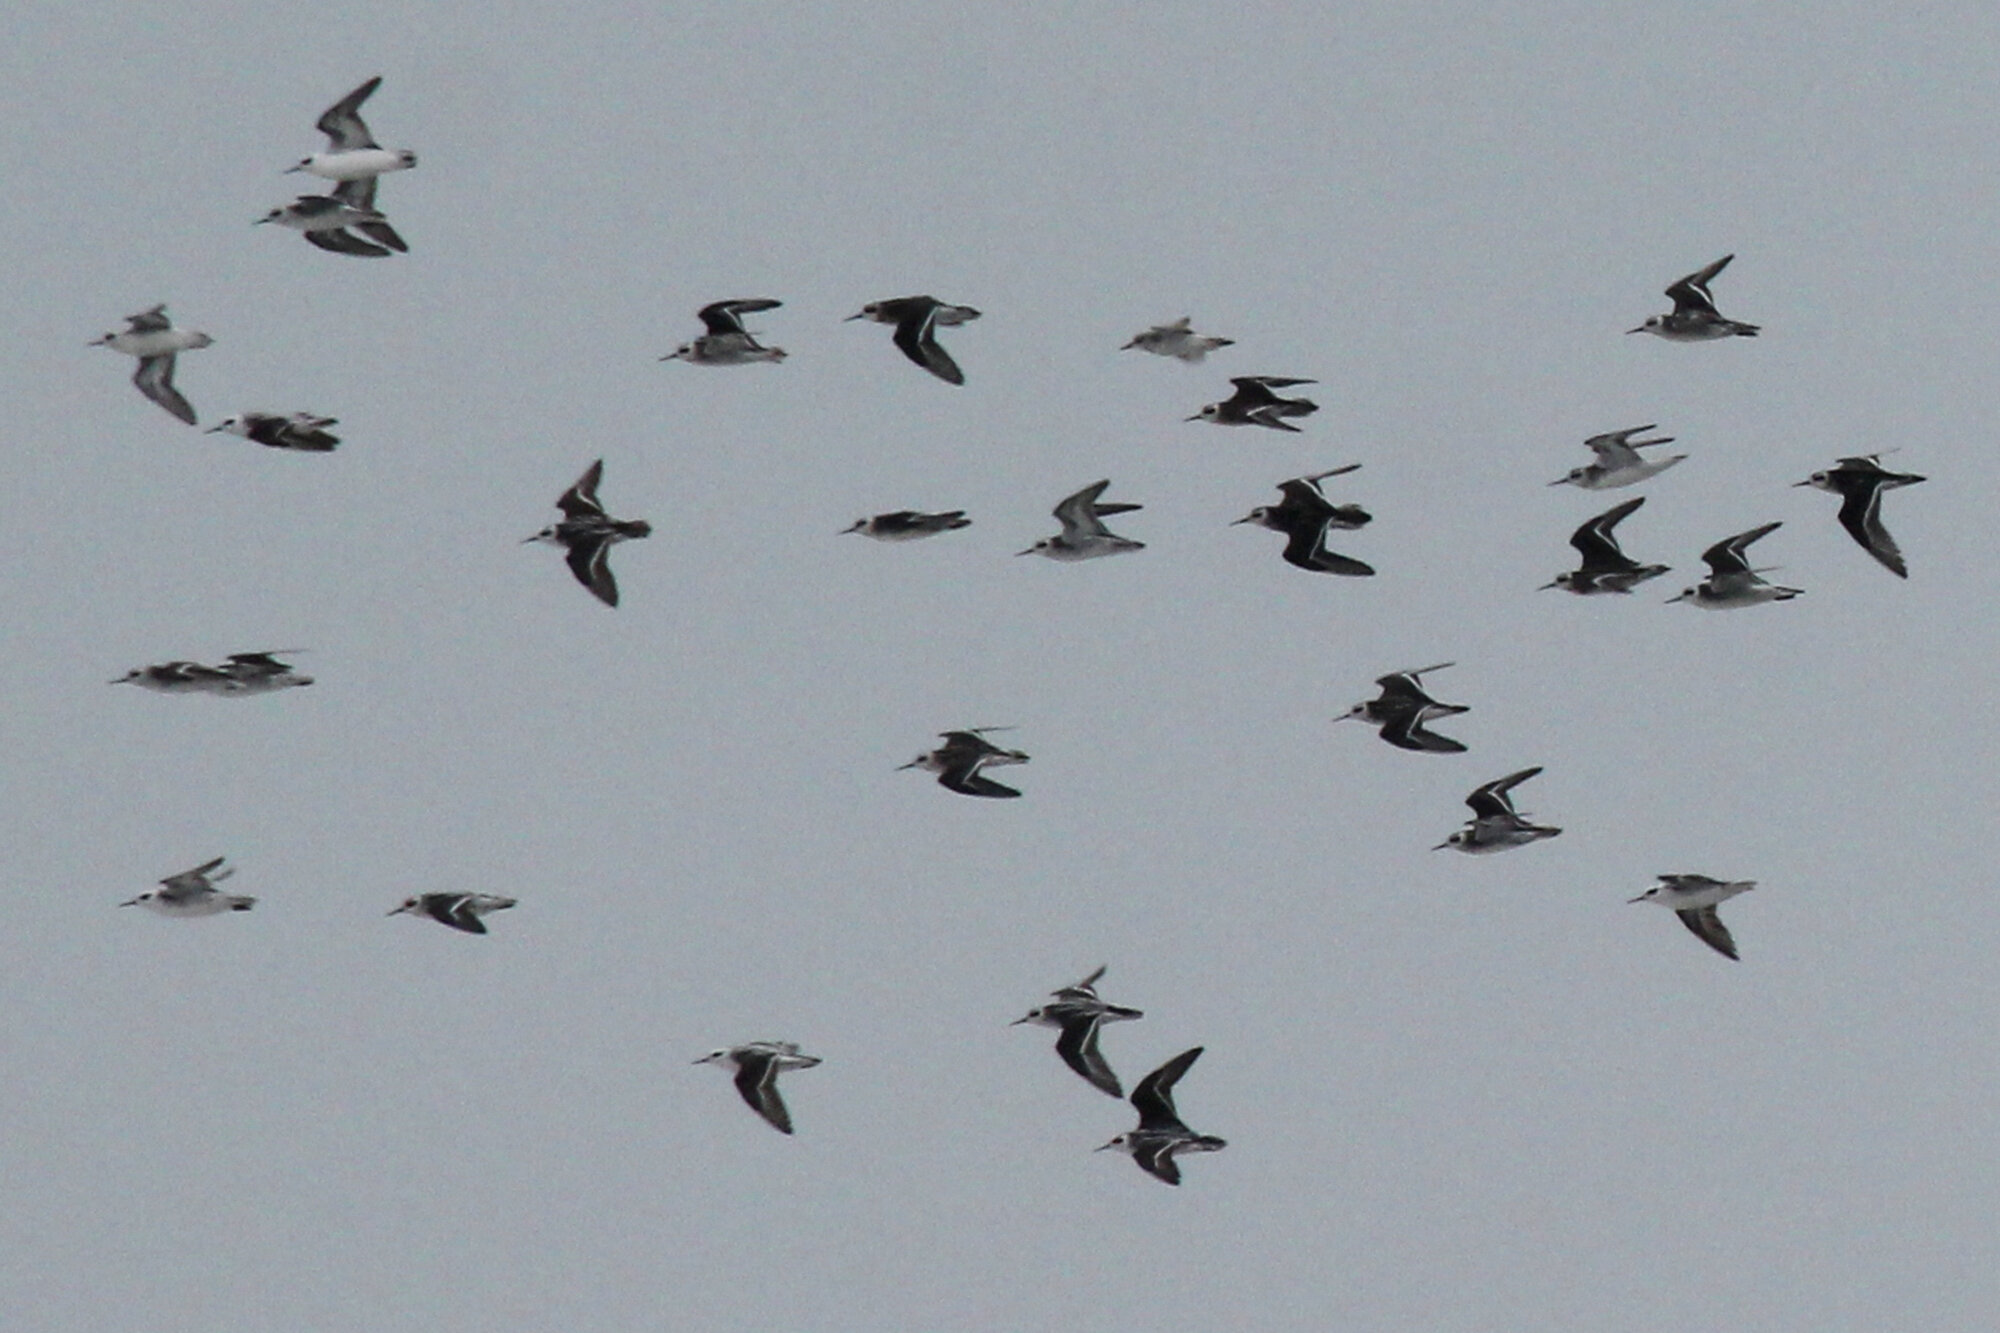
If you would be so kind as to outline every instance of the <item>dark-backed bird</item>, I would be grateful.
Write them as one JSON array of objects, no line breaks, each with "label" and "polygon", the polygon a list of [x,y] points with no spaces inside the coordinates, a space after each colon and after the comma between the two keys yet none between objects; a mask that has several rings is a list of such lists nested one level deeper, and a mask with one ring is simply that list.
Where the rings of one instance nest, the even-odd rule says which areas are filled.
[{"label": "dark-backed bird", "polygon": [[1704,341],[1736,336],[1756,336],[1760,327],[1724,318],[1717,309],[1708,285],[1734,258],[1730,254],[1672,284],[1664,292],[1675,304],[1672,312],[1648,317],[1642,325],[1626,332],[1631,333],[1647,332],[1672,341]]},{"label": "dark-backed bird", "polygon": [[1512,788],[1542,772],[1543,768],[1538,765],[1480,785],[1465,800],[1474,813],[1466,828],[1453,833],[1433,850],[1449,848],[1470,854],[1490,854],[1558,835],[1563,831],[1559,828],[1534,824],[1515,809],[1510,794]]},{"label": "dark-backed bird", "polygon": [[519,900],[509,897],[476,893],[456,893],[441,892],[420,894],[408,898],[386,915],[410,914],[424,917],[465,933],[488,934],[488,929],[481,918],[488,914],[516,906]]},{"label": "dark-backed bird", "polygon": [[1372,576],[1376,570],[1363,562],[1333,552],[1326,547],[1327,534],[1333,529],[1356,530],[1372,520],[1369,513],[1357,505],[1335,505],[1327,499],[1320,484],[1323,479],[1356,471],[1361,465],[1356,463],[1279,483],[1282,500],[1277,506],[1259,506],[1231,525],[1255,524],[1288,536],[1281,558],[1296,567],[1310,571],[1352,576]]},{"label": "dark-backed bird", "polygon": [[955,326],[979,318],[981,313],[972,307],[953,305],[925,295],[889,299],[869,303],[847,320],[863,319],[895,326],[893,343],[914,363],[951,385],[964,385],[964,375],[954,360],[936,340],[935,331],[938,327]]},{"label": "dark-backed bird", "polygon": [[713,1051],[692,1063],[699,1064],[716,1064],[735,1071],[734,1084],[745,1102],[777,1130],[790,1136],[794,1132],[790,1114],[776,1087],[777,1076],[782,1070],[810,1068],[822,1062],[820,1058],[804,1055],[796,1043],[759,1041]]},{"label": "dark-backed bird", "polygon": [[1129,1153],[1141,1168],[1166,1184],[1179,1186],[1182,1177],[1174,1157],[1187,1152],[1214,1152],[1227,1146],[1225,1139],[1193,1132],[1179,1118],[1173,1098],[1173,1087],[1204,1051],[1202,1046],[1189,1049],[1148,1074],[1137,1086],[1129,1099],[1141,1118],[1136,1129],[1116,1136],[1096,1151],[1114,1149]]},{"label": "dark-backed bird", "polygon": [[1107,969],[1102,965],[1082,980],[1053,992],[1051,1001],[1035,1008],[1011,1025],[1030,1023],[1060,1028],[1055,1050],[1069,1068],[1104,1093],[1116,1098],[1124,1095],[1118,1079],[1098,1049],[1099,1029],[1104,1022],[1143,1018],[1143,1011],[1107,1003],[1099,998],[1094,986]]},{"label": "dark-backed bird", "polygon": [[1020,797],[1020,791],[984,776],[981,770],[988,767],[1026,763],[1031,758],[1025,752],[998,747],[985,739],[984,732],[1005,728],[986,727],[939,733],[944,744],[898,767],[898,771],[915,768],[935,773],[940,784],[949,790],[964,795],[997,798]]},{"label": "dark-backed bird", "polygon": [[1185,420],[1229,426],[1255,425],[1277,430],[1297,432],[1299,428],[1290,424],[1288,419],[1305,417],[1317,411],[1317,404],[1305,398],[1286,398],[1274,393],[1276,389],[1315,383],[1309,379],[1262,376],[1245,376],[1230,379],[1236,391],[1229,399],[1207,405]]},{"label": "dark-backed bird", "polygon": [[1761,571],[1752,569],[1745,554],[1747,547],[1782,526],[1782,521],[1775,521],[1722,540],[1705,551],[1702,558],[1712,571],[1707,578],[1668,601],[1673,602],[1686,601],[1704,609],[1735,609],[1773,601],[1788,600],[1801,594],[1802,590],[1769,583],[1761,577]]},{"label": "dark-backed bird", "polygon": [[1819,471],[1794,486],[1809,486],[1840,495],[1843,501],[1837,520],[1863,549],[1898,577],[1907,578],[1907,567],[1899,549],[1880,519],[1881,496],[1886,490],[1926,481],[1924,476],[1886,471],[1879,463],[1880,454],[1842,458],[1834,468]]},{"label": "dark-backed bird", "polygon": [[707,331],[660,360],[665,361],[680,359],[696,365],[720,366],[782,361],[786,355],[784,349],[760,344],[742,323],[742,315],[779,308],[783,303],[775,299],[759,298],[719,301],[703,307],[698,313]]},{"label": "dark-backed bird", "polygon": [[609,516],[595,495],[602,476],[603,463],[600,458],[555,502],[566,517],[523,542],[543,541],[561,545],[567,550],[567,563],[578,581],[608,606],[617,607],[619,600],[618,586],[608,563],[608,551],[616,542],[650,536],[651,524],[644,520],[618,520]]},{"label": "dark-backed bird", "polygon": [[1640,495],[1586,521],[1572,535],[1569,542],[1581,555],[1581,565],[1577,570],[1560,573],[1542,589],[1560,588],[1575,594],[1630,593],[1634,586],[1668,571],[1670,567],[1660,564],[1640,564],[1624,554],[1612,531],[1626,517],[1643,505],[1645,497]]}]

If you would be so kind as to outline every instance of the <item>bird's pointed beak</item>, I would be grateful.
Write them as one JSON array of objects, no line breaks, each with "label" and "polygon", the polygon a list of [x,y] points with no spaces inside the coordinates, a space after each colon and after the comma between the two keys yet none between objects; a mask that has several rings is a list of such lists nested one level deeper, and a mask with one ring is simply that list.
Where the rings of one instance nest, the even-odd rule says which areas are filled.
[{"label": "bird's pointed beak", "polygon": [[1640,326],[1626,331],[1627,334],[1633,334],[1645,331],[1645,326]]},{"label": "bird's pointed beak", "polygon": [[1254,519],[1254,515],[1246,515],[1245,517],[1232,521],[1228,526],[1234,526],[1252,522]]},{"label": "bird's pointed beak", "polygon": [[1811,481],[1808,480],[1797,482],[1791,484],[1794,488],[1799,487],[1807,486],[1811,485]]},{"label": "bird's pointed beak", "polygon": [[1685,592],[1665,600],[1665,604],[1672,604],[1686,600],[1688,594]]},{"label": "bird's pointed beak", "polygon": [[1031,1021],[1033,1015],[1029,1015],[1019,1019],[1014,1020],[1007,1025],[1011,1026],[1019,1025]]},{"label": "bird's pointed beak", "polygon": [[222,425],[218,425],[207,429],[202,433],[216,433],[224,429]]},{"label": "bird's pointed beak", "polygon": [[384,916],[392,916],[405,913],[412,909],[406,905],[391,910],[391,911]]},{"label": "bird's pointed beak", "polygon": [[1567,476],[1547,483],[1550,487],[1568,484],[1570,479]]},{"label": "bird's pointed beak", "polygon": [[864,310],[844,318],[842,322],[851,322],[851,321],[864,318],[866,313]]},{"label": "bird's pointed beak", "polygon": [[1560,581],[1558,580],[1540,586],[1537,590],[1548,590],[1560,586]]},{"label": "bird's pointed beak", "polygon": [[297,164],[284,170],[281,174],[294,174],[304,170],[305,168],[303,164]]},{"label": "bird's pointed beak", "polygon": [[1117,1146],[1116,1139],[1106,1143],[1093,1150],[1093,1152],[1100,1152]]},{"label": "bird's pointed beak", "polygon": [[1183,418],[1184,421],[1191,422],[1202,420],[1201,416],[1198,412],[1197,414]]},{"label": "bird's pointed beak", "polygon": [[1035,548],[1031,548],[1033,547],[1014,553],[1016,557],[1023,556],[1035,553]]},{"label": "bird's pointed beak", "polygon": [[1432,850],[1441,850],[1449,848],[1451,844],[1449,840],[1447,841],[1436,845],[1430,849]]},{"label": "bird's pointed beak", "polygon": [[914,760],[897,767],[895,771],[902,771],[918,767],[920,761]]},{"label": "bird's pointed beak", "polygon": [[1640,903],[1646,901],[1646,895],[1643,895],[1627,900],[1628,905]]},{"label": "bird's pointed beak", "polygon": [[135,898],[118,904],[119,907],[127,907],[139,904],[140,899]]}]

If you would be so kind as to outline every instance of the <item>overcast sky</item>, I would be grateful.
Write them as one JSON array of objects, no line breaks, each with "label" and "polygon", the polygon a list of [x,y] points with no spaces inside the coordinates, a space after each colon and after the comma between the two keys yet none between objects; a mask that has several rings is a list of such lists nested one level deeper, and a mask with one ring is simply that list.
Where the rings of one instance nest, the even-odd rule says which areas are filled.
[{"label": "overcast sky", "polygon": [[[1377,6],[328,6],[191,2],[155,11],[23,6],[5,24],[8,447],[0,451],[11,703],[4,722],[10,917],[0,937],[0,1324],[29,1330],[1286,1329],[1671,1333],[1990,1328],[2000,1310],[1992,829],[2000,722],[1992,708],[1996,38],[1991,7],[1652,5]],[[1049,1030],[1005,1024],[1103,962],[1105,998],[1146,1011],[1103,1037],[1126,1085],[1184,1048],[1207,1047],[1177,1093],[1187,1123],[1230,1140],[1170,1190],[1098,1146],[1136,1118],[1061,1066]],[[280,170],[320,146],[320,110],[378,72],[368,123],[421,162],[380,185],[408,256],[353,260],[251,222],[312,183]],[[156,301],[215,345],[183,354],[177,382],[207,426],[244,409],[338,416],[338,452],[292,455],[184,427],[132,390],[130,359],[85,344]],[[1316,577],[1281,563],[1277,534],[1230,525],[1288,477],[1353,462],[1331,490],[1377,517],[1335,544],[1379,577]],[[614,553],[625,604],[607,611],[531,535],[596,457],[607,507],[655,528]],[[247,699],[159,696],[103,683],[147,662],[294,647],[314,687]],[[1835,525],[1836,498],[1789,485],[1849,453],[1930,477],[1884,505],[1912,575],[1892,578]],[[1411,755],[1335,718],[1388,670],[1450,660],[1429,682],[1468,754]],[[1581,520],[1637,493],[1625,549],[1675,570],[1627,599],[1544,592]],[[1776,519],[1755,555],[1805,596],[1724,616],[1667,604],[1715,539]],[[992,724],[1031,756],[1011,802],[956,797],[902,764],[946,728]],[[1104,476],[1142,553],[1077,565],[1022,559],[1060,497]],[[1493,858],[1437,852],[1474,785],[1537,763],[1519,803],[1563,836]],[[775,1134],[698,1055],[753,1038],[796,1040],[825,1063],[783,1079],[798,1134]],[[1652,421],[1689,460],[1635,491],[1551,489],[1592,434]],[[1764,336],[1696,346],[1628,336],[1674,279],[1728,253],[1716,300]],[[984,311],[945,336],[967,385],[927,377],[854,310],[917,292]],[[1239,373],[1308,377],[1322,410],[1297,435],[1183,422]],[[713,299],[781,298],[753,323],[789,360],[724,370],[661,362]],[[1638,895],[1664,870],[1759,881],[1723,909],[1743,956],[1727,962]],[[226,853],[255,911],[190,922],[114,908],[165,875]],[[412,892],[515,895],[484,939],[385,912]],[[972,527],[904,547],[835,534],[867,513],[962,507]],[[1237,344],[1192,367],[1117,349],[1139,329],[1184,315]]]}]

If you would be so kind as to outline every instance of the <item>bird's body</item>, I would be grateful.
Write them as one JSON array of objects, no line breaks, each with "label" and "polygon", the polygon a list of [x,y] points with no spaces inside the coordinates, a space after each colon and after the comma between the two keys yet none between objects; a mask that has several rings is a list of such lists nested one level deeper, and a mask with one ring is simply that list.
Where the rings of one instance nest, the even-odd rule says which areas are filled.
[{"label": "bird's body", "polygon": [[1317,404],[1305,398],[1287,398],[1274,393],[1276,389],[1315,383],[1314,380],[1266,376],[1243,376],[1230,379],[1236,391],[1229,399],[1207,405],[1185,420],[1229,426],[1253,425],[1282,431],[1297,432],[1299,428],[1290,424],[1290,419],[1305,417],[1317,411]]},{"label": "bird's body", "polygon": [[1138,510],[1143,506],[1130,503],[1101,504],[1099,498],[1110,483],[1105,479],[1084,488],[1063,499],[1052,512],[1063,528],[1057,536],[1039,540],[1031,548],[1015,553],[1019,555],[1038,554],[1057,561],[1073,562],[1140,550],[1146,544],[1111,533],[1102,521],[1103,516]]},{"label": "bird's body", "polygon": [[1539,774],[1543,768],[1535,766],[1482,785],[1465,799],[1475,814],[1465,829],[1457,831],[1432,850],[1449,848],[1469,854],[1489,854],[1560,835],[1561,828],[1537,825],[1516,811],[1509,793],[1513,787]]},{"label": "bird's body", "polygon": [[369,79],[322,113],[315,125],[328,139],[327,148],[296,163],[288,172],[306,172],[332,181],[372,180],[380,175],[416,166],[416,154],[408,150],[386,150],[379,146],[359,114],[359,107],[372,95],[382,81],[379,76]]},{"label": "bird's body", "polygon": [[1662,874],[1657,877],[1661,882],[1628,902],[1653,902],[1673,910],[1688,929],[1717,952],[1732,960],[1739,959],[1732,935],[1719,919],[1717,908],[1720,903],[1756,887],[1756,881],[1725,881],[1698,874]]},{"label": "bird's body", "polygon": [[1174,1158],[1181,1153],[1218,1151],[1228,1145],[1222,1138],[1194,1133],[1179,1118],[1172,1095],[1175,1084],[1201,1055],[1203,1047],[1196,1047],[1182,1053],[1148,1074],[1137,1086],[1129,1099],[1141,1117],[1138,1127],[1105,1143],[1097,1151],[1115,1149],[1130,1154],[1141,1168],[1166,1184],[1179,1186],[1182,1177]]},{"label": "bird's body", "polygon": [[696,1064],[712,1063],[735,1071],[734,1084],[745,1102],[777,1130],[789,1136],[794,1132],[790,1114],[776,1087],[777,1075],[784,1070],[810,1068],[822,1062],[820,1058],[804,1055],[796,1043],[758,1041],[739,1046],[718,1049],[697,1060]]},{"label": "bird's body", "polygon": [[1376,699],[1357,703],[1335,721],[1360,720],[1378,728],[1382,739],[1396,747],[1419,752],[1458,753],[1468,748],[1461,742],[1429,730],[1422,725],[1430,719],[1469,712],[1469,706],[1444,704],[1429,696],[1420,686],[1421,675],[1449,667],[1453,663],[1445,662],[1418,669],[1394,672],[1377,679],[1381,692]]},{"label": "bird's body", "polygon": [[306,452],[328,452],[337,447],[341,440],[327,429],[337,424],[337,419],[304,412],[285,414],[249,412],[230,417],[209,429],[207,433],[227,432],[270,448]]},{"label": "bird's body", "polygon": [[1209,352],[1234,344],[1232,339],[1200,335],[1191,330],[1191,317],[1185,316],[1173,323],[1155,326],[1133,337],[1121,350],[1140,350],[1157,355],[1176,358],[1188,363],[1200,363]]},{"label": "bird's body", "polygon": [[231,693],[231,682],[227,674],[215,668],[191,661],[177,660],[133,669],[110,684],[130,683],[153,692],[168,693]]},{"label": "bird's body", "polygon": [[524,541],[541,541],[563,546],[567,552],[567,563],[578,581],[608,606],[617,607],[619,599],[618,585],[608,563],[609,548],[619,541],[648,537],[652,527],[646,520],[620,520],[609,517],[595,494],[602,477],[603,459],[594,462],[579,479],[556,502],[566,517]]},{"label": "bird's body", "polygon": [[265,693],[289,687],[313,684],[313,677],[301,675],[270,652],[233,653],[223,664],[213,667],[190,661],[177,660],[133,669],[110,683],[129,683],[160,693],[202,693],[229,695]]},{"label": "bird's body", "polygon": [[705,333],[660,359],[664,361],[682,360],[694,365],[723,366],[782,361],[787,356],[782,348],[763,346],[742,324],[742,315],[779,308],[783,303],[774,299],[758,298],[720,301],[703,307],[697,314],[707,328]]},{"label": "bird's body", "polygon": [[178,352],[208,347],[214,341],[206,333],[173,327],[163,304],[129,317],[126,331],[106,333],[90,345],[104,346],[139,359],[133,382],[144,396],[190,426],[197,423],[197,413],[174,387],[173,380]]},{"label": "bird's body", "polygon": [[1029,762],[1030,756],[1018,750],[1006,750],[985,740],[984,732],[997,729],[991,727],[941,732],[942,745],[900,766],[898,771],[915,768],[937,774],[940,785],[958,794],[995,798],[1019,797],[1021,792],[982,775],[981,769]]},{"label": "bird's body", "polygon": [[476,934],[487,934],[488,930],[481,917],[517,906],[518,899],[489,894],[438,892],[411,896],[386,915],[409,914],[427,918],[459,931]]},{"label": "bird's body", "polygon": [[960,325],[980,317],[980,311],[971,307],[955,305],[924,295],[889,299],[869,303],[847,320],[861,319],[895,326],[893,341],[909,360],[949,384],[964,385],[964,375],[949,353],[935,340],[936,328]]},{"label": "bird's body", "polygon": [[1664,292],[1674,303],[1674,310],[1666,314],[1649,316],[1641,326],[1627,331],[1631,333],[1647,332],[1671,341],[1705,341],[1737,336],[1756,336],[1760,327],[1724,318],[1717,309],[1707,285],[1734,259],[1731,253],[1672,284]]},{"label": "bird's body", "polygon": [[1031,1010],[1012,1025],[1031,1023],[1060,1029],[1056,1052],[1072,1070],[1102,1092],[1115,1098],[1124,1096],[1119,1081],[1098,1048],[1099,1029],[1103,1023],[1143,1018],[1143,1011],[1110,1004],[1100,999],[1094,986],[1107,969],[1102,966],[1081,981],[1052,992],[1052,1001]]},{"label": "bird's body", "polygon": [[1657,427],[1647,425],[1590,437],[1584,442],[1595,456],[1593,463],[1571,470],[1566,476],[1548,484],[1552,486],[1570,484],[1589,490],[1611,489],[1634,484],[1666,470],[1686,458],[1686,454],[1677,454],[1661,459],[1648,459],[1637,453],[1639,449],[1671,443],[1674,437],[1635,441],[1632,437]]},{"label": "bird's body", "polygon": [[1643,505],[1645,497],[1640,495],[1588,520],[1573,533],[1569,543],[1581,554],[1581,565],[1577,570],[1561,573],[1542,588],[1560,588],[1578,595],[1608,593],[1629,594],[1636,585],[1668,571],[1670,567],[1660,564],[1643,565],[1625,555],[1615,539],[1613,530],[1623,519]]},{"label": "bird's body", "polygon": [[213,886],[234,873],[234,868],[224,867],[225,857],[218,857],[195,868],[169,876],[160,881],[161,888],[149,891],[118,905],[123,906],[141,906],[161,915],[186,918],[216,915],[226,912],[251,910],[256,898],[222,893]]},{"label": "bird's body", "polygon": [[1898,577],[1907,578],[1907,566],[1896,543],[1880,520],[1880,507],[1883,491],[1926,481],[1923,476],[1890,472],[1880,466],[1879,455],[1841,458],[1834,468],[1819,471],[1795,486],[1808,486],[1840,495],[1843,501],[1838,518],[1842,526],[1866,552]]},{"label": "bird's body", "polygon": [[964,516],[964,511],[954,510],[935,513],[915,511],[894,511],[859,520],[843,531],[842,535],[858,533],[883,542],[906,542],[969,526],[971,521]]},{"label": "bird's body", "polygon": [[1771,584],[1749,565],[1745,552],[1747,547],[1781,526],[1783,521],[1775,521],[1725,539],[1709,548],[1702,557],[1712,571],[1708,577],[1667,601],[1672,602],[1686,601],[1704,609],[1716,610],[1737,609],[1767,602],[1788,600],[1801,594],[1802,590]]},{"label": "bird's body", "polygon": [[1358,505],[1335,505],[1326,499],[1320,480],[1358,470],[1361,464],[1350,465],[1283,482],[1278,486],[1284,499],[1276,506],[1260,506],[1231,525],[1250,523],[1284,534],[1289,538],[1283,552],[1283,560],[1306,571],[1368,577],[1376,572],[1369,565],[1326,549],[1327,534],[1334,529],[1353,530],[1364,526],[1373,517]]}]

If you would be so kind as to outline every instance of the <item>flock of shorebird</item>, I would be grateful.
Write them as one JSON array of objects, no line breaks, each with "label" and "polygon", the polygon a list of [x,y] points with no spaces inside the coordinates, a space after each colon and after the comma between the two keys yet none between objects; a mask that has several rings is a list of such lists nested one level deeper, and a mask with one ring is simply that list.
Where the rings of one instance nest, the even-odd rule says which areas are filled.
[{"label": "flock of shorebird", "polygon": [[[295,229],[320,250],[377,259],[409,250],[376,202],[379,177],[416,166],[415,153],[381,148],[359,114],[380,77],[354,88],[316,121],[328,145],[289,169],[334,182],[331,193],[302,196],[258,220]],[[1283,561],[1307,572],[1362,578],[1376,573],[1370,565],[1329,548],[1332,533],[1358,531],[1372,520],[1367,509],[1329,498],[1323,483],[1359,469],[1351,463],[1278,483],[1280,500],[1234,520],[1284,534]],[[560,545],[576,581],[607,606],[617,607],[620,593],[607,559],[613,544],[650,535],[646,520],[612,518],[597,496],[605,465],[600,458],[555,501],[563,517],[524,541]],[[1177,1154],[1220,1150],[1225,1140],[1189,1130],[1176,1113],[1173,1090],[1203,1051],[1194,1046],[1147,1074],[1129,1097],[1140,1123],[1103,1146],[1128,1152],[1145,1172],[1178,1185]],[[1114,1098],[1125,1094],[1098,1045],[1101,1025],[1142,1016],[1098,997],[1102,966],[1016,1021],[1058,1028],[1057,1053],[1083,1080]],[[1421,679],[1451,663],[1381,675],[1378,694],[1335,720],[1363,720],[1393,747],[1421,753],[1460,753],[1468,747],[1427,725],[1469,709],[1432,698]],[[1908,578],[1903,556],[1880,519],[1882,493],[1925,478],[1888,470],[1874,455],[1849,457],[1797,483],[1840,495],[1839,522],[1867,553],[1898,577]],[[189,426],[199,417],[174,384],[177,354],[211,345],[207,333],[177,328],[158,304],[94,342],[137,358],[134,382],[146,397]],[[272,651],[234,653],[217,666],[178,660],[135,668],[115,680],[162,693],[254,694],[313,684]],[[948,385],[963,385],[965,374],[937,336],[981,318],[979,310],[923,295],[873,301],[846,318],[890,325],[894,344],[912,363]],[[1581,563],[1541,586],[1580,595],[1626,594],[1669,569],[1625,555],[1615,530],[1646,502],[1638,495],[1587,520],[1569,537]],[[1794,599],[1801,590],[1769,583],[1750,562],[1749,548],[1781,526],[1777,520],[1719,540],[1702,553],[1708,575],[1670,600],[1717,611]],[[1142,508],[1131,501],[1105,502],[1108,478],[1078,489],[1053,508],[1061,530],[1016,553],[1070,563],[1143,550],[1145,543],[1111,532],[1104,519]],[[1513,790],[1544,770],[1535,765],[1479,785],[1465,798],[1473,818],[1435,847],[1481,856],[1560,835],[1515,809]],[[781,308],[776,298],[716,300],[697,311],[704,331],[660,359],[710,367],[781,363],[788,353],[763,343],[744,318]],[[902,766],[930,771],[949,792],[983,798],[1016,798],[1022,793],[986,773],[1030,758],[987,739],[990,727],[946,731],[938,745]],[[728,1067],[745,1102],[783,1134],[794,1131],[776,1076],[821,1063],[790,1042],[758,1041],[717,1049],[696,1062]],[[1596,491],[1626,487],[1658,476],[1688,457],[1650,453],[1673,438],[1639,438],[1651,425],[1599,434],[1586,441],[1594,460],[1547,484]],[[1234,392],[1184,420],[1297,433],[1318,405],[1283,393],[1313,380],[1243,374],[1230,380]],[[1666,288],[1674,308],[1629,331],[1681,342],[1756,336],[1759,328],[1721,316],[1709,286],[1734,257],[1726,256]],[[1632,901],[1666,905],[1702,941],[1731,960],[1739,954],[1716,909],[1756,883],[1675,872]],[[215,887],[233,872],[219,856],[123,903],[179,918],[247,911],[257,900]],[[326,453],[339,445],[334,418],[299,412],[240,412],[211,427],[274,449]],[[407,898],[389,915],[410,914],[466,933],[486,934],[485,916],[517,905],[513,898],[477,893],[427,893]],[[887,542],[909,542],[961,529],[971,523],[963,511],[901,511],[861,518],[845,531]],[[1143,331],[1123,346],[1196,365],[1234,340],[1198,334],[1184,318]]]}]

